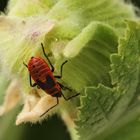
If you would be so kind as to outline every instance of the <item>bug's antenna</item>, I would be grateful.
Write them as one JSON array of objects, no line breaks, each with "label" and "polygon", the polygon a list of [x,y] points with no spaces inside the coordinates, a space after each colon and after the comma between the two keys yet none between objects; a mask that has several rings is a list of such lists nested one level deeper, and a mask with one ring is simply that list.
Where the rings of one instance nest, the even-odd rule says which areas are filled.
[{"label": "bug's antenna", "polygon": [[27,63],[26,65],[24,61],[23,60],[23,65],[27,67],[28,69]]},{"label": "bug's antenna", "polygon": [[54,68],[51,62],[46,53],[42,42],[41,44],[44,56],[46,57],[52,69],[51,71],[53,72],[54,70]]}]

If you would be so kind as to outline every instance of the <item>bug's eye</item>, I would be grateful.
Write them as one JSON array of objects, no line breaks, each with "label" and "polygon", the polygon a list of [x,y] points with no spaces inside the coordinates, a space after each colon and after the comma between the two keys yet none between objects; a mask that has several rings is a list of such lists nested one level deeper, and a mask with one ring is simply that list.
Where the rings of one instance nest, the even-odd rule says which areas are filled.
[{"label": "bug's eye", "polygon": [[35,58],[33,57],[32,55],[31,59]]}]

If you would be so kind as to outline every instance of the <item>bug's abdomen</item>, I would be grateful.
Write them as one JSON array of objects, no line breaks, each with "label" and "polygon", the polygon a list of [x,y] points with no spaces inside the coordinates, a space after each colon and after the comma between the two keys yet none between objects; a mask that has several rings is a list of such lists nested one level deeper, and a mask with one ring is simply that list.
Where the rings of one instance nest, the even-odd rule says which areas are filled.
[{"label": "bug's abdomen", "polygon": [[56,96],[56,94],[59,98],[59,94],[61,91],[61,89],[59,85],[53,75],[53,74],[50,69],[47,63],[41,58],[37,57],[33,57],[29,62],[28,65],[28,69],[30,73],[30,74],[33,79],[41,89],[42,89],[47,93],[53,96]]},{"label": "bug's abdomen", "polygon": [[31,76],[36,83],[38,79],[39,80],[43,82],[45,82],[45,79],[46,75],[51,74],[52,74],[50,69],[46,62],[42,59],[40,58],[33,57],[29,62],[28,65],[28,69],[31,75]]}]

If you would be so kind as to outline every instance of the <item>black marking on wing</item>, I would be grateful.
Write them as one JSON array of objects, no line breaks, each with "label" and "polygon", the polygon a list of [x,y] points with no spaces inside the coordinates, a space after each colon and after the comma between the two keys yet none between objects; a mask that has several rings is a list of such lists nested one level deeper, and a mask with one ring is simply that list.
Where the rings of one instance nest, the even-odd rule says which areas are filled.
[{"label": "black marking on wing", "polygon": [[46,78],[46,82],[45,83],[41,82],[43,81],[37,80],[37,85],[39,85],[43,90],[50,89],[54,87],[56,83],[54,81],[51,77],[52,76],[47,75]]}]

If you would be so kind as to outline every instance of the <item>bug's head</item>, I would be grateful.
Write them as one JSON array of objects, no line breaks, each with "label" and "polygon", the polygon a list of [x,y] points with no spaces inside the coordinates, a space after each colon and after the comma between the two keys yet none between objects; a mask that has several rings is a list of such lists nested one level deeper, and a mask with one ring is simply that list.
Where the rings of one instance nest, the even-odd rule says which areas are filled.
[{"label": "bug's head", "polygon": [[33,57],[32,55],[31,59],[35,58]]}]

